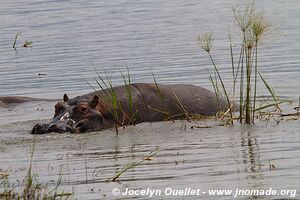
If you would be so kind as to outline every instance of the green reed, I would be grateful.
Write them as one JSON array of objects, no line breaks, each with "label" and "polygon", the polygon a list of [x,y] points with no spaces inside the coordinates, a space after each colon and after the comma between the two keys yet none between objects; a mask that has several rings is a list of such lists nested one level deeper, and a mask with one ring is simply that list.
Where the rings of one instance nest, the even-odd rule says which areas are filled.
[{"label": "green reed", "polygon": [[135,168],[140,165],[144,162],[147,161],[152,160],[154,156],[158,153],[158,148],[156,148],[156,149],[150,152],[148,156],[145,157],[141,160],[137,162],[133,162],[128,164],[124,167],[124,169],[119,172],[118,172],[113,176],[107,179],[106,182],[113,182],[117,181],[117,179],[126,172],[130,170]]},{"label": "green reed", "polygon": [[153,109],[164,114],[165,114],[166,117],[174,122],[175,122],[172,115],[171,114],[168,110],[166,106],[165,97],[162,93],[159,86],[157,81],[154,75],[154,73],[152,73],[153,80],[156,88],[157,97],[158,96],[161,102],[161,104],[163,108],[162,108],[163,110],[156,108],[154,108],[150,106],[149,108]]},{"label": "green reed", "polygon": [[132,124],[135,124],[135,122],[138,116],[138,110],[134,110],[134,107],[132,95],[131,76],[130,75],[128,67],[127,70],[127,80],[126,77],[120,70],[120,73],[123,79],[125,85],[126,91],[127,100],[129,105],[130,113],[130,117],[128,117]]},{"label": "green reed", "polygon": [[[101,101],[105,101],[107,100],[112,106],[112,110],[108,109],[107,111],[110,113],[113,118],[115,122],[116,133],[117,132],[118,134],[118,126],[124,127],[129,124],[135,125],[138,116],[138,112],[134,107],[132,93],[131,78],[128,67],[127,69],[127,75],[125,75],[121,70],[120,73],[123,79],[125,86],[126,97],[128,102],[129,109],[129,113],[125,112],[120,100],[119,99],[116,89],[113,84],[112,79],[107,76],[106,75],[106,80],[96,71],[98,79],[98,81],[96,78],[96,82],[99,87],[106,97],[107,98]],[[88,83],[96,92],[98,91],[92,86]],[[103,97],[102,95],[99,99],[101,100]]]},{"label": "green reed", "polygon": [[[116,91],[110,78],[109,77],[105,77],[108,79],[106,81],[98,74],[97,73],[99,80],[96,80],[96,82],[101,89],[104,93],[108,99],[112,106],[112,111],[109,109],[108,111],[112,116],[114,120],[116,133],[118,133],[118,127],[119,125],[124,126],[120,117],[120,113],[122,113],[122,107],[118,99],[118,97]],[[103,83],[103,87],[102,85]]]},{"label": "green reed", "polygon": [[[112,105],[112,109],[107,110],[111,115],[114,118],[116,131],[118,134],[118,127],[120,126],[124,127],[127,125],[135,125],[135,123],[138,118],[138,111],[134,104],[131,79],[130,73],[127,67],[127,72],[126,76],[121,70],[120,73],[124,82],[127,101],[128,105],[126,104],[122,105],[117,93],[116,89],[113,85],[112,80],[108,77],[104,78],[100,76],[100,75],[95,68],[97,75],[98,79],[96,79],[96,83],[100,88],[106,98],[103,99],[103,94],[102,97],[98,90],[89,83],[87,82],[90,87],[95,90],[96,93],[98,93],[100,101],[103,101]],[[174,122],[174,119],[183,116],[188,120],[192,120],[190,114],[185,110],[184,106],[181,102],[177,95],[174,92],[174,96],[176,99],[178,104],[178,108],[183,112],[180,114],[172,115],[170,111],[169,111],[167,107],[165,98],[155,77],[152,72],[153,81],[155,86],[156,94],[159,98],[161,102],[161,106],[157,107],[152,107],[154,106],[149,105],[144,102],[145,106],[150,109],[158,113],[165,115],[165,120],[170,120]],[[124,109],[124,106],[128,107],[130,110]]]},{"label": "green reed", "polygon": [[[207,33],[206,33],[201,36],[199,36],[198,40],[200,45],[203,50],[207,52],[211,61],[215,71],[221,84],[222,88],[223,91],[229,107],[230,107],[231,103],[230,104],[229,96],[222,78],[218,68],[212,56],[211,52],[213,40],[213,36],[211,32]],[[232,109],[229,110],[230,114],[230,117],[233,118],[232,111]],[[218,82],[214,83],[217,84],[217,83]]]},{"label": "green reed", "polygon": [[[229,100],[229,93],[226,88],[224,82],[217,66],[213,59],[211,51],[212,50],[213,36],[211,32],[203,34],[197,38],[202,49],[207,52],[218,78],[215,82],[210,74],[209,78],[212,83],[215,92],[217,95],[217,81],[221,83],[222,92],[230,106],[230,118],[233,118],[232,111],[237,83],[239,81],[239,122],[249,124],[254,123],[255,116],[255,112],[261,108],[256,108],[257,96],[257,85],[259,72],[258,67],[259,60],[258,55],[258,48],[261,43],[262,38],[266,35],[270,27],[270,25],[262,12],[257,11],[254,3],[249,3],[244,10],[233,8],[234,18],[235,23],[240,30],[242,37],[242,41],[240,44],[240,50],[237,56],[238,60],[237,65],[234,61],[234,54],[231,35],[229,30],[229,43],[232,77],[233,84],[232,88],[232,101]],[[268,106],[277,105],[280,103],[275,96],[274,90],[272,92],[261,75],[260,76],[261,80],[262,80],[272,96],[275,104],[272,103]],[[253,84],[255,88],[252,88]]]},{"label": "green reed", "polygon": [[49,187],[50,183],[43,184],[39,180],[37,174],[33,173],[32,167],[33,165],[33,158],[35,146],[35,141],[32,146],[30,162],[28,170],[26,175],[22,181],[18,181],[22,187],[18,190],[16,185],[9,182],[9,173],[4,176],[0,177],[0,199],[7,200],[67,200],[73,198],[74,192],[69,192],[59,191],[61,184],[62,176],[62,171],[60,171],[57,181],[53,187]]}]

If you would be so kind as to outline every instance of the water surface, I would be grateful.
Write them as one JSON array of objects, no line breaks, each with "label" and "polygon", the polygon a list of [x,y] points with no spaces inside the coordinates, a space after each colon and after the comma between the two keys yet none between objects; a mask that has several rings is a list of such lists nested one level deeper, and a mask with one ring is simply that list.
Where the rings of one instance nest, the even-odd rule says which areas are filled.
[{"label": "water surface", "polygon": [[[0,2],[0,95],[19,95],[37,97],[60,98],[66,91],[71,97],[92,91],[87,81],[94,84],[95,70],[100,74],[111,76],[115,85],[124,84],[119,71],[129,68],[133,82],[153,82],[151,72],[162,83],[190,83],[211,89],[207,71],[213,68],[206,54],[197,46],[196,39],[199,33],[213,31],[215,40],[213,54],[228,85],[231,81],[228,36],[228,28],[232,33],[236,46],[240,38],[233,22],[232,6],[244,4],[248,1],[229,0],[203,1],[165,0],[134,1],[122,0],[100,1],[68,1],[13,0]],[[191,129],[191,124],[184,122],[147,123],[127,128],[117,135],[112,130],[80,135],[64,135],[54,134],[34,137],[28,133],[35,123],[52,118],[54,110],[52,102],[33,102],[20,105],[0,108],[0,169],[10,169],[12,180],[23,178],[29,165],[31,144],[35,141],[34,168],[43,182],[57,180],[57,175],[62,169],[63,177],[62,188],[70,190],[74,187],[76,199],[112,199],[111,191],[113,187],[136,189],[162,189],[167,187],[180,188],[184,186],[203,190],[214,189],[233,189],[237,188],[250,189],[295,189],[299,190],[300,177],[299,152],[300,148],[299,120],[291,120],[277,124],[272,119],[269,123],[261,122],[252,127],[243,126],[225,127],[217,126],[217,122],[193,122],[198,125],[213,124],[213,128],[205,129]],[[260,71],[272,86],[280,97],[293,100],[294,104],[287,107],[296,106],[300,91],[299,87],[300,83],[300,3],[296,0],[264,0],[257,2],[257,6],[263,8],[273,24],[273,29],[265,39],[260,50]],[[159,151],[155,157],[121,176],[118,182],[110,183],[104,181],[130,163],[140,161],[157,147]],[[15,35],[18,31],[23,31],[17,42],[17,50],[12,49],[12,45]],[[34,42],[32,48],[20,48],[26,39]],[[268,95],[266,89],[259,89],[259,95]],[[270,170],[270,163],[276,169]],[[205,195],[200,198],[213,198]],[[185,130],[183,124],[187,125]],[[136,197],[142,199],[147,197]]]}]

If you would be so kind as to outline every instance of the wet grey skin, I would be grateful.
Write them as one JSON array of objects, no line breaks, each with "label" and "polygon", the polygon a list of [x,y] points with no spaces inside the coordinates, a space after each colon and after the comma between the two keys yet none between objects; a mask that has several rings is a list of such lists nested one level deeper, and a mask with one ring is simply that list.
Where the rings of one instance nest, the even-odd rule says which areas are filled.
[{"label": "wet grey skin", "polygon": [[54,117],[49,123],[43,124],[36,124],[31,131],[32,134],[43,134],[52,132],[63,133],[67,132],[72,133],[81,133],[106,129],[114,127],[115,123],[123,125],[127,125],[136,124],[144,122],[150,122],[181,119],[186,117],[185,113],[192,114],[196,114],[206,116],[211,116],[221,111],[226,111],[228,106],[224,98],[217,98],[214,92],[198,86],[181,84],[173,85],[168,85],[158,84],[160,95],[155,84],[141,83],[129,85],[132,99],[131,107],[129,102],[126,90],[126,86],[120,86],[114,88],[122,110],[118,109],[118,120],[114,116],[114,109],[110,102],[109,89],[91,93],[71,99],[65,94],[62,101],[58,102],[55,106],[55,112]]},{"label": "wet grey skin", "polygon": [[58,101],[58,99],[52,99],[38,98],[34,98],[19,96],[9,96],[1,97],[0,95],[0,106],[9,106],[11,105],[23,103],[35,101],[49,101],[47,102],[54,101]]}]

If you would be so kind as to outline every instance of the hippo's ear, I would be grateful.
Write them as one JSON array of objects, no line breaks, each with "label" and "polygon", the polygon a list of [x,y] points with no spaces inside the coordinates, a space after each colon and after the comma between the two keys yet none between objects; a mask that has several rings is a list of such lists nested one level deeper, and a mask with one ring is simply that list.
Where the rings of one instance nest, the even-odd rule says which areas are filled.
[{"label": "hippo's ear", "polygon": [[94,95],[93,99],[90,105],[91,105],[92,108],[94,108],[98,105],[99,101],[99,97],[96,95]]},{"label": "hippo's ear", "polygon": [[69,100],[69,97],[66,95],[68,94],[64,94],[63,99],[64,103],[65,102]]}]

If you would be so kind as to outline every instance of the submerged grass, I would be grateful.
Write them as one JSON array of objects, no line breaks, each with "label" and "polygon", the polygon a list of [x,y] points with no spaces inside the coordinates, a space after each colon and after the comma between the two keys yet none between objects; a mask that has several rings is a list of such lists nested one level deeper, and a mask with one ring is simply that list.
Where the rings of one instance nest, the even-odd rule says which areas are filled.
[{"label": "submerged grass", "polygon": [[156,150],[151,151],[149,155],[145,157],[141,160],[137,162],[133,162],[128,164],[129,165],[126,165],[124,169],[119,172],[118,172],[113,176],[107,179],[106,182],[113,182],[118,181],[116,180],[126,172],[130,170],[135,168],[140,165],[144,162],[147,161],[152,160],[154,156],[158,153],[158,148],[154,149]]}]

